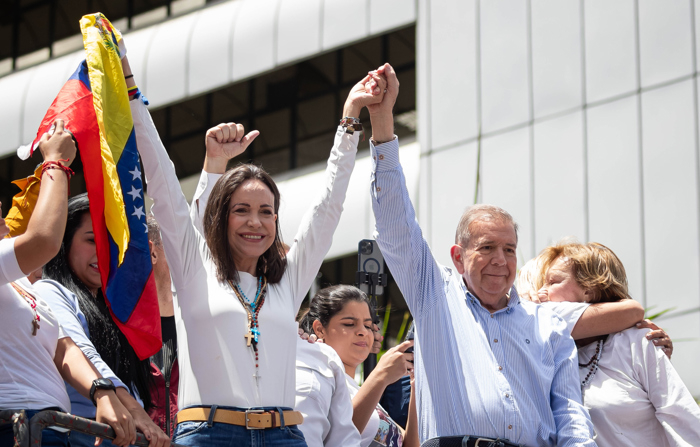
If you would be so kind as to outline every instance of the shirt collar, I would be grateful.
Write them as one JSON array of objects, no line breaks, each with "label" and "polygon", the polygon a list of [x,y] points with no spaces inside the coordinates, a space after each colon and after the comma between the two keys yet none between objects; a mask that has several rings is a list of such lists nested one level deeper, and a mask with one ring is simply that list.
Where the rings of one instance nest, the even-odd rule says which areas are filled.
[{"label": "shirt collar", "polygon": [[[511,287],[508,300],[506,307],[495,312],[492,314],[498,314],[504,312],[510,314],[514,310],[516,306],[520,304],[520,299],[516,289],[513,285]],[[460,281],[459,282],[462,289],[465,294],[467,303],[477,306],[490,313],[490,311],[486,310],[481,303],[478,298],[469,291],[466,286],[462,277],[459,276]]]}]

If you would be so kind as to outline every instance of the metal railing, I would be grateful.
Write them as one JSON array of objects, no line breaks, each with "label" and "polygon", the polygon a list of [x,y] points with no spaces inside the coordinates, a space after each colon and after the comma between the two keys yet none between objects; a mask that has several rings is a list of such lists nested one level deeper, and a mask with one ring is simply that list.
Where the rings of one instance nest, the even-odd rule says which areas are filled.
[{"label": "metal railing", "polygon": [[[0,410],[0,423],[12,423],[15,439],[15,447],[41,446],[42,431],[47,428],[56,427],[63,428],[110,440],[115,440],[115,431],[108,425],[96,422],[92,420],[56,411],[48,410],[37,413],[28,421],[25,410]],[[132,445],[145,447],[149,445],[149,442],[142,433],[137,433],[137,441]],[[183,447],[172,442],[171,447]]]}]

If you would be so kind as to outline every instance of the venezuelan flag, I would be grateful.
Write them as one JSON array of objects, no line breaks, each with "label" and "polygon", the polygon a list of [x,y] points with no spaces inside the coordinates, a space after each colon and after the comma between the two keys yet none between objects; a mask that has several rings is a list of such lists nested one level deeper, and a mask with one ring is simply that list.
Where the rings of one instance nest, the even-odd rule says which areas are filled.
[{"label": "venezuelan flag", "polygon": [[148,242],[143,184],[133,123],[118,45],[121,35],[101,13],[84,16],[80,22],[86,54],[86,58],[62,88],[43,120],[31,148],[35,148],[40,138],[57,118],[64,119],[65,128],[72,132],[77,143],[83,166],[96,245],[103,292],[115,322],[131,344],[139,358],[145,359],[157,352],[162,344],[159,310]]}]

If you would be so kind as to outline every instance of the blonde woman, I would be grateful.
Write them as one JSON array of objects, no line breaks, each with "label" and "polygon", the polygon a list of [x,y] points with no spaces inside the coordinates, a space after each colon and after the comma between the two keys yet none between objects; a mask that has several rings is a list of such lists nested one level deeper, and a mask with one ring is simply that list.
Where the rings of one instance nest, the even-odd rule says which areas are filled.
[{"label": "blonde woman", "polygon": [[[578,340],[579,369],[584,405],[589,410],[597,435],[596,441],[599,447],[652,445],[659,446],[700,446],[700,410],[668,358],[645,336],[648,330],[634,327],[615,333]],[[537,280],[543,284],[537,294],[550,302],[544,303],[557,311],[569,322],[571,313],[569,309],[586,306],[586,303],[618,303],[630,299],[625,269],[618,257],[606,246],[596,243],[566,243],[546,248],[539,256],[541,263]]]}]

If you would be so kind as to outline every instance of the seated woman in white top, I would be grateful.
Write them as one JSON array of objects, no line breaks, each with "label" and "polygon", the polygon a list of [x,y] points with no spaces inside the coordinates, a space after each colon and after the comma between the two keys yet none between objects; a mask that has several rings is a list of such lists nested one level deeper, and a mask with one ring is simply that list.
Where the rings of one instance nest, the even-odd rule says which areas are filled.
[{"label": "seated woman in white top", "polygon": [[[658,446],[700,446],[700,409],[663,351],[657,349],[645,336],[647,329],[630,328],[618,333],[578,341],[580,376],[582,383],[583,403],[588,409],[597,434],[596,442],[600,447],[653,445]],[[626,272],[618,257],[609,248],[597,243],[565,243],[545,249],[541,254],[541,269],[538,281],[544,284],[539,295],[550,301],[549,305],[569,322],[571,313],[565,308],[584,307],[582,303],[615,302],[629,299]]]},{"label": "seated woman in white top", "polygon": [[[353,407],[346,379],[345,369],[339,356],[332,347],[324,343],[310,343],[300,337],[297,341],[296,379],[296,408],[304,415],[304,423],[300,426],[309,447],[331,447],[335,446],[360,447],[361,439],[360,434],[353,423]],[[313,333],[312,324],[319,315],[333,315],[343,308],[346,301],[360,298],[357,288],[340,285],[321,289],[310,302],[311,307],[300,321],[300,328],[309,333]]]},{"label": "seated woman in white top", "polygon": [[385,388],[407,374],[413,367],[413,354],[403,352],[413,345],[413,341],[407,341],[387,351],[381,358],[376,367],[360,387],[354,379],[357,367],[369,356],[374,339],[369,303],[366,295],[357,288],[349,286],[336,286],[328,293],[319,293],[312,299],[309,310],[300,324],[301,328],[322,340],[336,351],[343,364],[352,400],[353,411],[352,416],[353,423],[361,433],[361,446],[413,447],[419,445],[417,426],[415,418],[410,416],[405,430],[393,421],[379,403]]},{"label": "seated woman in white top", "polygon": [[[203,173],[193,206],[194,224],[190,223],[190,210],[183,195],[173,166],[143,103],[137,100],[131,102],[137,141],[148,183],[148,193],[154,200],[153,213],[160,224],[162,239],[177,295],[175,302],[180,366],[179,411],[174,441],[184,445],[228,445],[305,446],[305,441],[297,426],[303,421],[300,413],[292,410],[295,402],[296,314],[332,242],[332,237],[339,220],[357,149],[359,135],[351,118],[338,127],[328,163],[325,183],[319,186],[319,198],[310,200],[311,206],[286,257],[283,251],[278,219],[280,195],[273,179],[259,166],[243,164],[224,173],[228,160],[243,152],[259,133],[255,131],[246,135],[241,125],[229,124],[210,129],[206,136],[207,154]],[[371,81],[368,75],[352,89],[345,104],[344,116],[357,117],[364,106],[381,101],[384,93],[380,81]],[[123,63],[125,76],[132,73],[125,57]],[[364,92],[368,82],[375,82],[371,93]],[[126,85],[134,85],[134,78],[130,77]]]},{"label": "seated woman in white top", "polygon": [[[69,412],[71,407],[64,380],[84,396],[93,398],[97,405],[96,420],[113,426],[117,436],[114,443],[121,446],[135,442],[136,434],[132,417],[119,401],[114,391],[93,388],[93,382],[101,377],[76,345],[63,331],[51,309],[25,277],[41,267],[59,251],[66,222],[68,189],[70,170],[60,168],[68,168],[75,158],[76,148],[71,136],[63,130],[63,120],[56,120],[54,134],[42,136],[39,147],[44,158],[41,180],[41,192],[25,233],[16,237],[0,240],[0,356],[0,410],[27,410],[28,417],[47,409]],[[44,429],[42,446],[69,446],[68,434]],[[14,445],[12,424],[0,425],[0,446]],[[4,219],[0,219],[0,237],[4,237],[9,231]]]}]

